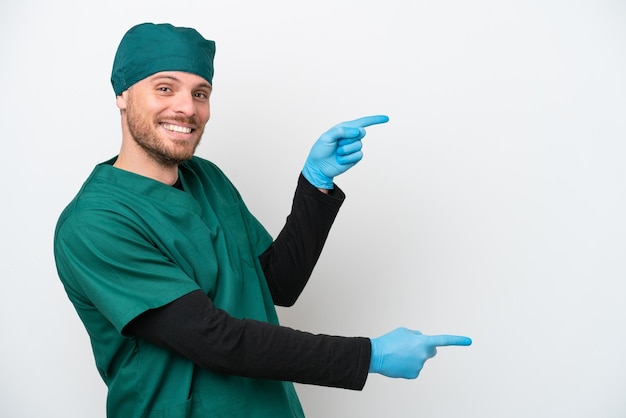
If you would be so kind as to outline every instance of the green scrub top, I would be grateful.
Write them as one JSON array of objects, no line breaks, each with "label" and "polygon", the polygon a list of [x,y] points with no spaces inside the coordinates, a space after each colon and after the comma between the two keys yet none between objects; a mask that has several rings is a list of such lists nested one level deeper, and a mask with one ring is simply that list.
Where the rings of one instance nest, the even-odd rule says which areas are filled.
[{"label": "green scrub top", "polygon": [[200,417],[304,417],[293,383],[217,374],[197,366],[185,358],[136,338],[124,336],[121,332],[131,320],[147,310],[160,307],[194,290],[202,289],[218,307],[236,318],[247,318],[278,324],[277,315],[258,257],[272,242],[271,236],[248,210],[234,186],[214,164],[196,156],[178,167],[183,191],[148,178],[112,167],[114,159],[96,167],[77,195],[60,216],[55,235],[54,250],[59,276],[90,337],[97,368],[108,387],[107,416],[116,418],[143,417],[157,418]]}]

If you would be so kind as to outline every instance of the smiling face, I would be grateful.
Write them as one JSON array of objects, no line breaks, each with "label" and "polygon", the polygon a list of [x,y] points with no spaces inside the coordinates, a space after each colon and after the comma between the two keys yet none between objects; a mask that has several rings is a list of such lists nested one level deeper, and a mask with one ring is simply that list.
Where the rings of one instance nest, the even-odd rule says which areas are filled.
[{"label": "smiling face", "polygon": [[127,155],[122,155],[125,149],[123,145],[120,158],[132,159],[134,164],[140,164],[142,160],[148,164],[155,163],[159,166],[168,168],[177,167],[181,162],[191,159],[200,141],[206,124],[210,116],[209,100],[212,86],[203,78],[191,73],[174,71],[157,73],[138,82],[117,97],[117,105],[122,111],[124,134]]}]

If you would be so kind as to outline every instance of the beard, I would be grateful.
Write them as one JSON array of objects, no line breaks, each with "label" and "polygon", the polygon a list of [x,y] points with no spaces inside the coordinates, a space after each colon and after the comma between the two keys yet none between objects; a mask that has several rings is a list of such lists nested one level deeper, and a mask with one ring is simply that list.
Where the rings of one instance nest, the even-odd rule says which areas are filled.
[{"label": "beard", "polygon": [[[193,131],[194,137],[188,140],[178,140],[170,138],[165,138],[160,125],[161,120],[158,117],[153,121],[141,115],[140,112],[136,112],[130,95],[127,101],[127,121],[129,132],[135,141],[146,153],[151,158],[160,165],[166,167],[177,166],[183,162],[189,160],[193,156],[203,134],[204,126],[197,128]],[[182,124],[191,124],[198,127],[197,119],[193,118],[179,117],[168,117],[167,122],[178,122]]]}]

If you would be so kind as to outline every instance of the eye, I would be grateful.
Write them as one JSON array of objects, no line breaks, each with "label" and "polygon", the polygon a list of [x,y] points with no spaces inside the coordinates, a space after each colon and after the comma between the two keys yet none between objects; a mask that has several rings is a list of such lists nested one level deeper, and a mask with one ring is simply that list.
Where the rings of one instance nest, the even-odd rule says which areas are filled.
[{"label": "eye", "polygon": [[194,98],[205,101],[208,100],[209,95],[205,92],[200,91],[194,93]]}]

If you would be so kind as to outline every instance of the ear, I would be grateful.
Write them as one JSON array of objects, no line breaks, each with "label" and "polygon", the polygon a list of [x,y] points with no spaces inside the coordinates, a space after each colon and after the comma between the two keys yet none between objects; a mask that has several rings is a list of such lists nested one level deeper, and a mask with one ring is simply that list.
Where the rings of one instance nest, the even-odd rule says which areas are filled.
[{"label": "ear", "polygon": [[128,93],[129,92],[125,91],[120,94],[121,95],[116,96],[116,103],[117,107],[121,110],[125,110],[127,107],[127,103],[126,98]]}]

